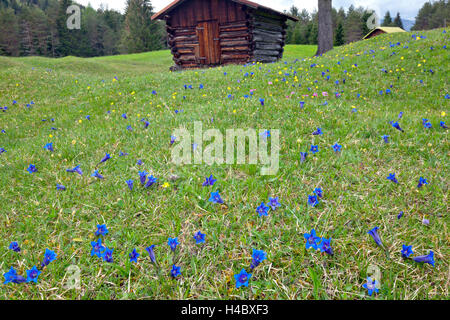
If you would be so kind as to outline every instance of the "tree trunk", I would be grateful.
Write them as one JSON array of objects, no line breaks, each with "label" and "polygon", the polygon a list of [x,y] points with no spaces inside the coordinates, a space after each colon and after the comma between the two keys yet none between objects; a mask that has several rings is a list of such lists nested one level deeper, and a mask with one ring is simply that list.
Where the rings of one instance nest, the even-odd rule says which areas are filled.
[{"label": "tree trunk", "polygon": [[333,48],[333,40],[332,17],[332,0],[318,0],[318,50],[316,55],[320,55],[329,51]]}]

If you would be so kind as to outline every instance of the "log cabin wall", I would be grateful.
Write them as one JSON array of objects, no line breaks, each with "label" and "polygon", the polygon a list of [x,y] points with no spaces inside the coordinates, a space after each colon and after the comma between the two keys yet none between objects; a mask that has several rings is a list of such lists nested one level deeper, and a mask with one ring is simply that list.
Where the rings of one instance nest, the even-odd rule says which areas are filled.
[{"label": "log cabin wall", "polygon": [[249,23],[252,34],[250,47],[252,52],[251,61],[268,62],[275,62],[282,58],[285,42],[287,24],[286,23],[286,18],[269,13],[262,10],[253,10],[250,13]]},{"label": "log cabin wall", "polygon": [[248,0],[176,0],[171,4],[153,17],[165,20],[168,36],[168,40],[176,66],[175,69],[195,68],[227,64],[243,64],[251,61],[274,62],[282,58],[287,26],[286,22],[287,18],[297,21],[295,17],[288,16],[266,7],[261,6]]},{"label": "log cabin wall", "polygon": [[[173,10],[170,15],[165,17],[169,43],[174,61],[181,68],[192,68],[213,65],[235,63],[245,63],[249,61],[251,56],[250,45],[249,39],[250,35],[247,24],[248,15],[245,10],[245,7],[232,1],[216,0],[192,0],[184,3]],[[205,28],[210,30],[205,33]],[[210,31],[215,34],[209,35]],[[217,27],[213,26],[216,22]]]}]

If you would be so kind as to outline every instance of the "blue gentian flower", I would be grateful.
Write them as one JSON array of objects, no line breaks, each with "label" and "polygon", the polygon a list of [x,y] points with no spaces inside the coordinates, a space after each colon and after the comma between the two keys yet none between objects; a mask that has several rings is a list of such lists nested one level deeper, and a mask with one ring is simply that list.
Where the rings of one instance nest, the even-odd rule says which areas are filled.
[{"label": "blue gentian flower", "polygon": [[258,212],[259,216],[268,216],[268,213],[269,207],[264,204],[264,202],[263,202],[257,207],[256,212],[257,214]]},{"label": "blue gentian flower", "polygon": [[145,188],[147,188],[151,186],[157,182],[157,178],[153,177],[153,175],[152,175],[148,177],[148,180],[146,184],[145,183]]},{"label": "blue gentian flower", "polygon": [[104,179],[104,177],[100,174],[98,170],[95,170],[93,174],[90,176],[95,177],[99,179]]},{"label": "blue gentian flower", "polygon": [[334,254],[332,249],[331,246],[331,237],[330,239],[322,238],[322,241],[320,243],[318,248],[319,248],[321,252],[324,252],[330,255],[332,255]]},{"label": "blue gentian flower", "polygon": [[126,180],[127,185],[131,192],[133,189],[133,181],[131,178],[130,180]]},{"label": "blue gentian flower", "polygon": [[383,135],[382,137],[384,141],[384,143],[389,143],[389,139],[388,141],[389,137],[389,135]]},{"label": "blue gentian flower", "polygon": [[314,154],[318,152],[318,145],[311,145],[310,151]]},{"label": "blue gentian flower", "polygon": [[65,191],[66,189],[67,188],[63,185],[57,183],[56,185],[56,189],[59,190]]},{"label": "blue gentian flower", "polygon": [[54,251],[50,250],[47,248],[44,255],[44,259],[41,265],[42,265],[42,267],[46,266],[51,262],[55,260],[56,260],[57,255]]},{"label": "blue gentian flower", "polygon": [[115,249],[106,248],[105,246],[105,249],[101,257],[103,258],[103,260],[109,263],[112,263],[113,261],[113,256],[112,258],[113,250]]},{"label": "blue gentian flower", "polygon": [[16,241],[14,241],[10,243],[9,248],[9,249],[14,251],[16,252],[20,252],[21,250],[21,249]]},{"label": "blue gentian flower", "polygon": [[155,245],[150,245],[152,246],[148,247],[145,249],[149,254],[150,259],[152,263],[156,263],[156,259],[155,255],[154,250]]},{"label": "blue gentian flower", "polygon": [[170,144],[172,145],[176,140],[177,138],[175,136],[171,136]]},{"label": "blue gentian flower", "polygon": [[262,106],[264,106],[265,99],[261,98],[259,100]]},{"label": "blue gentian flower", "polygon": [[440,121],[440,126],[444,129],[448,129],[448,125],[447,127],[444,121]]},{"label": "blue gentian flower", "polygon": [[83,175],[83,173],[79,165],[78,165],[72,169],[66,169],[67,173],[68,172],[74,173],[75,172],[81,175]]},{"label": "blue gentian flower", "polygon": [[0,154],[8,152],[4,149],[4,148],[0,148]]},{"label": "blue gentian flower", "polygon": [[147,175],[148,173],[144,171],[139,171],[139,175],[141,184],[144,185],[145,185],[147,179]]},{"label": "blue gentian flower", "polygon": [[402,211],[397,215],[397,219],[400,219],[403,215],[404,212]]},{"label": "blue gentian flower", "polygon": [[332,146],[333,149],[336,153],[341,151],[342,146],[336,143]]},{"label": "blue gentian flower", "polygon": [[421,263],[426,263],[431,264],[434,268],[435,263],[434,258],[434,252],[430,250],[429,254],[427,255],[419,256],[411,258],[416,262]]},{"label": "blue gentian flower", "polygon": [[258,266],[259,266],[259,264],[267,258],[267,254],[262,250],[259,250],[253,249],[252,258],[252,262],[250,266],[251,271],[252,270]]},{"label": "blue gentian flower", "polygon": [[322,135],[323,133],[322,129],[321,128],[317,128],[316,131],[313,132],[312,135]]},{"label": "blue gentian flower", "polygon": [[111,158],[110,155],[111,154],[106,153],[106,155],[101,159],[100,163],[101,163],[105,162]]},{"label": "blue gentian flower", "polygon": [[403,245],[401,252],[401,254],[403,258],[407,258],[411,255],[413,254],[412,247],[412,246]]},{"label": "blue gentian flower", "polygon": [[398,130],[402,132],[404,132],[404,131],[400,126],[398,122],[391,121],[389,122],[391,125],[392,126]]},{"label": "blue gentian flower", "polygon": [[143,161],[139,159],[139,161],[138,159],[136,164],[140,166],[143,164]]},{"label": "blue gentian flower", "polygon": [[417,187],[417,188],[421,188],[423,185],[427,185],[428,184],[427,180],[422,177],[420,177],[419,180]]},{"label": "blue gentian flower", "polygon": [[168,244],[172,251],[175,252],[176,248],[179,243],[178,244],[178,240],[177,236],[176,238],[170,238],[169,236],[168,240]]},{"label": "blue gentian flower", "polygon": [[266,130],[260,134],[261,137],[265,139],[266,139],[266,138],[271,136],[270,131],[271,130]]},{"label": "blue gentian flower", "polygon": [[207,176],[206,178],[202,185],[202,186],[206,187],[204,186],[213,186],[214,184],[214,183],[218,180],[213,178],[213,175],[210,175],[209,179]]},{"label": "blue gentian flower", "polygon": [[171,270],[171,274],[170,272],[172,278],[176,278],[177,276],[181,275],[181,271],[180,273],[181,267],[177,267],[176,265],[173,265]]},{"label": "blue gentian flower", "polygon": [[302,162],[306,161],[306,158],[308,154],[307,152],[300,152],[300,158],[301,156],[300,163],[304,163]]},{"label": "blue gentian flower", "polygon": [[105,224],[101,225],[98,224],[97,226],[97,230],[95,231],[95,235],[98,236],[104,236],[109,232]]},{"label": "blue gentian flower", "polygon": [[27,275],[27,279],[26,281],[27,283],[32,282],[37,283],[38,278],[41,273],[36,267],[37,266],[33,266],[33,268],[29,270],[26,271]]},{"label": "blue gentian flower", "polygon": [[44,146],[44,150],[45,149],[51,152],[55,151],[54,150],[53,147],[53,144],[52,143],[48,143]]},{"label": "blue gentian flower", "polygon": [[382,246],[382,242],[379,235],[377,231],[380,228],[378,227],[374,227],[374,228],[368,231],[367,233],[372,236],[372,237],[378,246]]},{"label": "blue gentian flower", "polygon": [[[423,123],[424,128],[428,128],[426,129],[432,128],[432,124],[431,123],[426,121],[426,122]],[[425,118],[424,120],[426,120]]]},{"label": "blue gentian flower", "polygon": [[318,249],[318,245],[321,239],[320,237],[316,236],[316,232],[313,228],[309,234],[307,233],[304,234],[304,237],[306,240],[305,248],[307,249],[312,248],[316,250]]},{"label": "blue gentian flower", "polygon": [[372,292],[378,293],[379,291],[378,287],[377,289],[378,283],[378,281],[376,280],[372,280],[369,276],[367,279],[367,283],[364,284],[363,287],[368,290],[369,297],[370,296],[374,293]]},{"label": "blue gentian flower", "polygon": [[102,239],[100,238],[96,241],[92,241],[91,244],[92,248],[91,252],[91,256],[97,255],[96,256],[100,258],[101,258],[103,253],[105,249],[105,248],[102,244]]},{"label": "blue gentian flower", "polygon": [[278,200],[278,197],[274,197],[274,198],[269,197],[269,202],[267,204],[273,211],[277,209],[276,208],[281,206],[281,205]]},{"label": "blue gentian flower", "polygon": [[15,270],[12,266],[8,272],[4,274],[4,278],[5,278],[4,284],[13,283],[22,283],[26,281],[26,279],[21,276],[17,274],[16,270]]},{"label": "blue gentian flower", "polygon": [[127,156],[128,154],[128,153],[120,151],[119,153],[119,157]]},{"label": "blue gentian flower", "polygon": [[31,174],[38,171],[35,165],[32,164],[31,163],[27,169],[27,171]]},{"label": "blue gentian flower", "polygon": [[193,238],[195,239],[197,245],[198,244],[203,243],[205,242],[205,238],[206,234],[204,234],[199,231],[198,232],[194,234]]},{"label": "blue gentian flower", "polygon": [[219,191],[215,191],[217,192],[212,192],[210,197],[209,200],[211,202],[218,204],[223,204],[224,202],[221,197],[219,193]]},{"label": "blue gentian flower", "polygon": [[401,119],[403,115],[403,112],[400,112],[398,116],[398,119]]},{"label": "blue gentian flower", "polygon": [[317,196],[313,195],[308,195],[308,202],[307,202],[310,206],[314,207],[319,203],[318,200]]},{"label": "blue gentian flower", "polygon": [[125,112],[123,115],[122,113],[122,118],[127,119],[127,116]]},{"label": "blue gentian flower", "polygon": [[133,131],[133,129],[131,125],[129,125],[125,128],[129,131]]},{"label": "blue gentian flower", "polygon": [[394,183],[398,183],[398,181],[395,176],[395,173],[390,173],[388,177],[386,178],[389,180],[393,181]]},{"label": "blue gentian flower", "polygon": [[314,193],[320,198],[324,197],[323,196],[323,193],[321,188],[315,188]]},{"label": "blue gentian flower", "polygon": [[137,263],[137,259],[140,255],[141,254],[137,253],[136,249],[134,248],[132,252],[129,254],[130,262],[134,262]]},{"label": "blue gentian flower", "polygon": [[238,288],[242,286],[248,287],[249,279],[250,279],[252,275],[251,274],[246,272],[243,268],[239,274],[235,274],[234,277],[236,281],[236,288]]}]

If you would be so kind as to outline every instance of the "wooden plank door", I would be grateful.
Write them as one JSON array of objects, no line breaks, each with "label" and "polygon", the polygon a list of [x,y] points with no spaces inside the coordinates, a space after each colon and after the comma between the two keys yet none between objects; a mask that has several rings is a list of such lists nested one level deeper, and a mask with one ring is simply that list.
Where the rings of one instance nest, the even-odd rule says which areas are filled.
[{"label": "wooden plank door", "polygon": [[219,25],[217,21],[206,21],[199,23],[196,29],[199,42],[199,49],[196,53],[199,63],[205,65],[210,65],[219,64],[221,55],[219,33]]}]

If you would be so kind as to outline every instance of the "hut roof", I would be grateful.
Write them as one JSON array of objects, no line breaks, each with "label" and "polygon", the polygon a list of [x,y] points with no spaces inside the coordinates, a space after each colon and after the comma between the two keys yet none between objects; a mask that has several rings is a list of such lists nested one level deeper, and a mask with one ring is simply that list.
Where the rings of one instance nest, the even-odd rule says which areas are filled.
[{"label": "hut roof", "polygon": [[407,32],[401,28],[397,27],[386,27],[380,26],[382,27],[378,27],[370,31],[367,35],[362,38],[365,39],[371,35],[374,32],[378,30],[384,31],[386,33],[392,33],[403,32]]},{"label": "hut roof", "polygon": [[[268,7],[259,4],[248,0],[228,0],[254,9],[261,9],[287,18],[294,21],[298,21],[298,18],[294,16],[284,13],[278,11]],[[183,3],[190,0],[175,0],[167,6],[157,13],[152,16],[151,19],[153,20],[158,19],[162,19],[164,15],[168,13]]]}]

